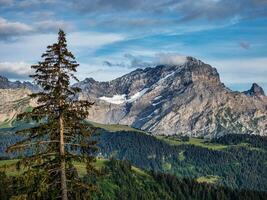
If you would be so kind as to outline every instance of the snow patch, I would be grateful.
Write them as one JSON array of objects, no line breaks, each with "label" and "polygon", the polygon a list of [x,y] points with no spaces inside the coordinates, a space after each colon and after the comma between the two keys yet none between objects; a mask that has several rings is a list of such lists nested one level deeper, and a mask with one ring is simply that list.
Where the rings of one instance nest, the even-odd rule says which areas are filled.
[{"label": "snow patch", "polygon": [[168,78],[173,75],[174,75],[175,72],[173,72],[169,74],[159,80],[158,83],[162,83],[163,82]]},{"label": "snow patch", "polygon": [[154,98],[153,101],[160,100],[158,99],[162,98],[162,96],[158,96]]},{"label": "snow patch", "polygon": [[160,101],[156,103],[151,104],[154,106],[155,106],[164,102],[164,100]]},{"label": "snow patch", "polygon": [[150,118],[152,117],[153,113],[145,117],[138,119],[138,121],[141,121],[145,119]]},{"label": "snow patch", "polygon": [[121,94],[123,95],[115,95],[112,97],[107,97],[103,96],[98,99],[103,100],[109,103],[116,104],[121,104],[125,102],[126,102],[126,94]]},{"label": "snow patch", "polygon": [[135,101],[145,94],[148,90],[150,88],[144,88],[144,89],[136,93],[129,98],[127,100],[126,95],[126,94],[119,95],[115,95],[112,97],[107,97],[103,96],[98,99],[103,100],[109,103],[116,104],[131,103]]},{"label": "snow patch", "polygon": [[127,100],[127,102],[131,103],[135,101],[142,96],[147,92],[149,88],[144,88],[144,89],[136,93]]},{"label": "snow patch", "polygon": [[156,110],[155,110],[147,116],[142,118],[138,119],[140,121],[145,119],[150,118],[154,115],[152,114],[157,114],[158,110],[157,108]]}]

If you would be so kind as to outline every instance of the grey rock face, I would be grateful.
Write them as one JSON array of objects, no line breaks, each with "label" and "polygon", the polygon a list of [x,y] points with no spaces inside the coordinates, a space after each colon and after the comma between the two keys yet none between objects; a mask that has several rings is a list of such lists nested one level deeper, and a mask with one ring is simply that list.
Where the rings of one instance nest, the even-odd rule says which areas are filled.
[{"label": "grey rock face", "polygon": [[[209,65],[189,56],[188,60],[185,64],[177,66],[167,66],[161,65],[153,68],[139,69],[114,80],[107,82],[98,82],[92,79],[87,79],[76,85],[84,89],[79,98],[87,99],[96,102],[87,119],[101,123],[116,123],[130,125],[150,132],[153,134],[180,134],[184,135],[212,137],[228,133],[250,133],[263,135],[267,135],[267,100],[266,96],[260,95],[256,98],[239,92],[234,92],[230,90],[221,83],[217,70]],[[253,92],[258,94],[258,89],[254,86]]]}]

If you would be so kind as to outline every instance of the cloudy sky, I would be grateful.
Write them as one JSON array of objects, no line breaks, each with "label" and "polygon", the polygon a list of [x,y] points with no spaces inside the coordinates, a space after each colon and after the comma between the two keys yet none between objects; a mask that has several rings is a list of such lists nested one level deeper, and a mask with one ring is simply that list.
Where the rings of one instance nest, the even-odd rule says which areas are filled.
[{"label": "cloudy sky", "polygon": [[97,80],[110,80],[138,68],[153,65],[160,61],[179,61],[180,55],[193,56],[217,68],[221,76],[221,80],[228,86],[235,90],[247,90],[253,82],[258,82],[267,92],[267,0],[136,0],[67,0],[0,0],[0,74],[14,80],[26,80],[30,70],[30,65],[40,60],[41,53],[45,51],[47,45],[56,41],[58,28],[66,30],[69,47],[80,64],[78,78],[83,79],[91,76]]}]

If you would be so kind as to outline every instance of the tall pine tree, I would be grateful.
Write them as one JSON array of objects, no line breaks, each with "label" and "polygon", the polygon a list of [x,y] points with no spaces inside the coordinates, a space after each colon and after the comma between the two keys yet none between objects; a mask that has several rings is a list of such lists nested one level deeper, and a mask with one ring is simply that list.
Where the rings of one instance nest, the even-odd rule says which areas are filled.
[{"label": "tall pine tree", "polygon": [[23,157],[17,164],[18,168],[23,167],[27,169],[24,173],[25,181],[25,193],[32,198],[46,198],[43,196],[49,192],[50,197],[52,193],[55,198],[59,198],[66,200],[72,196],[72,189],[85,188],[88,190],[95,188],[91,185],[86,185],[81,182],[72,163],[77,162],[81,162],[86,163],[86,168],[88,173],[96,172],[92,164],[95,160],[93,153],[96,149],[96,143],[89,138],[94,131],[92,127],[88,127],[84,120],[88,115],[88,111],[93,103],[86,101],[79,100],[76,95],[81,89],[69,86],[71,79],[79,80],[74,75],[78,66],[74,56],[67,48],[67,44],[64,31],[59,30],[57,43],[48,46],[46,51],[42,56],[43,60],[36,65],[31,66],[35,70],[35,74],[30,76],[35,80],[33,81],[43,89],[40,92],[29,95],[36,99],[38,104],[31,112],[24,113],[19,115],[18,119],[37,122],[37,126],[16,132],[20,135],[23,135],[23,140],[8,148],[8,151],[12,152],[16,151],[23,152],[29,149],[32,153],[28,156]]}]

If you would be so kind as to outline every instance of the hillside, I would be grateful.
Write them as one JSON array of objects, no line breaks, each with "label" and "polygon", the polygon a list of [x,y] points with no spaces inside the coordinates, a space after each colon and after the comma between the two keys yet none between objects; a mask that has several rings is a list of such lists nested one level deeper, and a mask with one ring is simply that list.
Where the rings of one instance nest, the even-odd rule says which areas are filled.
[{"label": "hillside", "polygon": [[[112,160],[100,163],[100,168],[102,172],[102,176],[98,177],[90,177],[84,174],[83,178],[83,182],[96,184],[98,188],[98,192],[93,193],[92,199],[96,200],[131,199],[149,199],[162,200],[181,199],[204,200],[226,200],[230,199],[241,200],[245,200],[264,199],[266,195],[266,192],[260,192],[248,190],[234,190],[223,187],[200,183],[187,179],[177,179],[176,177],[166,174],[144,171],[132,166],[126,161],[121,162],[113,159]],[[14,197],[18,195],[25,194],[25,197],[31,197],[32,199],[36,199],[36,195],[29,193],[24,193],[27,191],[26,187],[23,192],[17,189],[19,182],[23,180],[23,177],[7,176],[2,172],[0,172],[0,197],[2,200],[9,199],[12,195]],[[71,192],[72,196],[81,199],[83,196],[84,192],[76,190],[77,191]],[[50,192],[44,192],[43,198],[52,199],[53,197]],[[78,168],[79,173],[80,168]]]},{"label": "hillside", "polygon": [[[183,141],[177,137],[171,137],[163,136],[159,139],[149,135],[135,132],[130,132],[120,131],[122,132],[110,133],[104,132],[99,137],[99,144],[101,155],[105,158],[114,157],[121,160],[125,159],[129,161],[134,165],[144,169],[165,172],[173,174],[181,178],[185,177],[208,182],[212,181],[215,184],[224,185],[233,188],[248,188],[258,190],[267,190],[267,168],[266,164],[267,160],[267,139],[259,136],[241,135],[232,134],[226,138],[222,137],[218,140],[208,141],[197,138],[192,138],[188,141]],[[235,141],[227,143],[225,141]]]},{"label": "hillside", "polygon": [[[210,141],[202,138],[188,138],[177,135],[169,136],[154,136],[133,128],[121,125],[104,125],[93,123],[97,126],[101,128],[94,137],[98,142],[99,150],[96,155],[101,158],[108,159],[112,157],[121,160],[127,160],[134,165],[142,169],[168,173],[175,175],[180,178],[187,178],[194,179],[198,181],[212,183],[218,185],[223,185],[232,188],[239,188],[267,191],[267,148],[267,138],[265,137],[251,135],[231,134]],[[7,159],[19,156],[14,154],[10,155],[5,153],[5,148],[22,138],[14,136],[14,131],[27,126],[27,124],[17,124],[17,127],[7,128],[0,129],[0,157]]]}]

